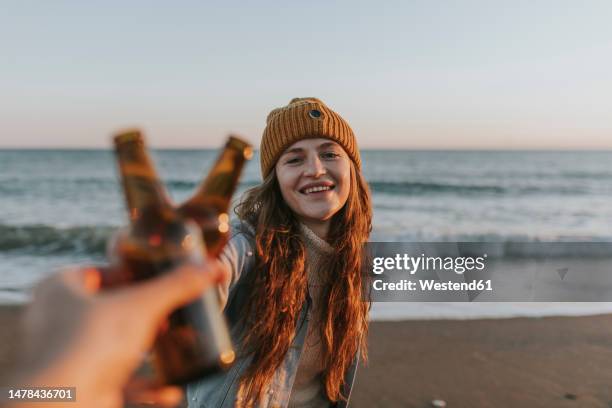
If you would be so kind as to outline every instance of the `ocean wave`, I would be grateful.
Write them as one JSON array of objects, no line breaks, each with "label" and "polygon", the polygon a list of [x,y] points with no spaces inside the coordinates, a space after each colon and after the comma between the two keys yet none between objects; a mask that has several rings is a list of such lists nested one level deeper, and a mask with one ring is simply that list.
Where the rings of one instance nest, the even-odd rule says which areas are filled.
[{"label": "ocean wave", "polygon": [[[395,236],[376,229],[370,240],[380,242],[388,240],[408,246],[425,245],[432,243],[456,243],[476,252],[486,252],[492,256],[505,258],[580,257],[612,257],[612,237],[586,236],[533,237],[497,234],[461,234],[426,237],[404,236]],[[72,255],[103,256],[106,251],[107,241],[118,227],[105,225],[90,225],[69,227],[65,228],[39,224],[25,225],[12,225],[0,224],[0,252],[16,251],[34,256],[66,254]]]},{"label": "ocean wave", "polygon": [[554,241],[546,242],[537,240],[525,241],[522,242],[518,241],[507,240],[502,242],[460,242],[458,245],[461,250],[469,253],[478,254],[486,253],[490,258],[501,258],[509,260],[534,259],[556,259],[560,258],[571,259],[580,259],[589,260],[595,258],[612,258],[612,242],[576,241],[571,242],[563,241]]},{"label": "ocean wave", "polygon": [[505,187],[496,185],[478,184],[458,184],[434,182],[406,182],[370,181],[368,184],[373,192],[407,196],[416,195],[446,194],[457,195],[481,195],[485,194],[498,195],[552,194],[571,195],[581,195],[589,192],[586,188],[582,187],[566,186],[519,186]]},{"label": "ocean wave", "polygon": [[[489,233],[481,234],[458,234],[423,237],[417,237],[410,234],[402,234],[385,243],[392,247],[396,246],[401,247],[410,252],[439,248],[444,250],[459,251],[462,255],[471,254],[475,256],[480,256],[485,253],[494,258],[501,258],[510,260],[527,259],[568,258],[612,258],[612,236],[538,236],[508,235]],[[371,238],[371,242],[383,243],[386,234],[381,231],[374,231]]]},{"label": "ocean wave", "polygon": [[190,190],[194,189],[198,186],[200,182],[191,181],[187,180],[180,180],[176,179],[174,180],[169,180],[164,182],[164,184],[168,189],[173,190]]},{"label": "ocean wave", "polygon": [[[0,194],[7,197],[12,196],[22,196],[25,194],[29,195],[33,192],[39,191],[43,188],[44,194],[51,196],[53,192],[64,194],[69,191],[81,192],[84,191],[114,191],[121,192],[121,187],[120,183],[117,179],[99,178],[82,178],[78,179],[67,179],[63,180],[55,179],[42,179],[30,180],[12,179],[0,180]],[[171,179],[169,180],[162,180],[164,187],[170,191],[195,191],[200,184],[201,180],[196,181],[180,179]],[[252,180],[239,183],[239,188],[251,188],[261,183],[257,181]]]},{"label": "ocean wave", "polygon": [[[550,183],[544,183],[533,185],[526,185],[503,186],[491,184],[458,184],[430,181],[388,181],[375,180],[367,182],[374,193],[407,196],[453,195],[458,196],[481,196],[485,195],[504,196],[539,195],[556,195],[569,196],[574,195],[578,196],[601,192],[584,185],[550,185]],[[169,179],[162,182],[171,191],[195,191],[202,181],[198,180]],[[255,179],[246,179],[239,182],[238,189],[248,189],[260,185],[262,181]]]},{"label": "ocean wave", "polygon": [[0,224],[0,251],[20,251],[35,255],[62,254],[68,253],[73,254],[104,255],[107,241],[117,227],[105,226],[79,226],[64,228],[38,224],[30,225],[8,225]]},{"label": "ocean wave", "polygon": [[405,195],[417,195],[431,193],[476,193],[480,194],[482,193],[503,194],[507,190],[499,186],[483,185],[472,185],[450,184],[431,182],[398,182],[376,181],[371,181],[369,184],[371,189],[376,192]]},{"label": "ocean wave", "polygon": [[[491,256],[499,258],[514,259],[526,259],[568,258],[589,260],[593,258],[612,258],[612,242],[592,242],[588,241],[574,242],[541,242],[537,241],[529,242],[514,242],[513,241],[500,243],[484,243],[483,248]],[[478,244],[472,246],[476,248]]]},{"label": "ocean wave", "polygon": [[[505,186],[490,184],[451,183],[440,181],[397,181],[369,180],[368,183],[372,191],[376,193],[411,196],[443,194],[458,195],[515,195],[538,194],[573,195],[580,195],[601,192],[583,184],[560,184],[540,183],[533,185],[526,184],[521,185]],[[45,191],[55,190],[60,191],[65,191],[69,189],[120,190],[120,184],[118,180],[113,178],[75,178],[73,179],[38,179],[34,180],[20,179],[8,179],[0,180],[0,193],[8,195],[19,194],[44,187]],[[176,178],[161,180],[165,187],[171,191],[195,191],[202,181]],[[245,189],[259,185],[262,181],[254,179],[244,179],[239,184],[239,188]]]},{"label": "ocean wave", "polygon": [[[171,190],[195,190],[199,186],[202,180],[194,181],[175,179],[169,179],[171,180],[164,181],[164,185]],[[239,188],[248,188],[260,185],[261,181],[249,180],[239,182]]]},{"label": "ocean wave", "polygon": [[577,171],[565,171],[558,175],[559,178],[564,179],[575,179],[596,180],[608,180],[612,179],[612,172],[604,171],[599,172],[591,171],[581,171],[575,170]]}]

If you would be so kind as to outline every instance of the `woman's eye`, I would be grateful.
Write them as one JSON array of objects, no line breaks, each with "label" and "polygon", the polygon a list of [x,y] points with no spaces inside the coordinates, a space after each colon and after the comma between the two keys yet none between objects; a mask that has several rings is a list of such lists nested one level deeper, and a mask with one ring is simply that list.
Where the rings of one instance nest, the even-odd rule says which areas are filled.
[{"label": "woman's eye", "polygon": [[301,158],[297,157],[293,157],[295,158],[291,158],[286,161],[286,164],[297,164],[301,162]]},{"label": "woman's eye", "polygon": [[337,153],[333,152],[323,152],[321,156],[325,159],[334,159],[341,156]]}]

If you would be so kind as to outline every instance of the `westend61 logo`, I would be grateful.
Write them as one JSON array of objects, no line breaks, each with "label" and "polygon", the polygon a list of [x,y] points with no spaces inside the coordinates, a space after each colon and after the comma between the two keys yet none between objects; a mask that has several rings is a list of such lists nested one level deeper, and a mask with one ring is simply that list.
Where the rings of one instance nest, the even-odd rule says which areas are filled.
[{"label": "westend61 logo", "polygon": [[393,257],[374,257],[372,261],[372,272],[377,275],[393,270],[409,272],[410,275],[414,275],[418,271],[452,271],[458,274],[462,274],[468,271],[481,271],[485,269],[485,261],[488,254],[478,257],[464,256],[457,256],[453,257],[449,256],[444,257],[438,256],[426,256],[423,254],[415,257],[405,253],[403,254],[397,254]]}]

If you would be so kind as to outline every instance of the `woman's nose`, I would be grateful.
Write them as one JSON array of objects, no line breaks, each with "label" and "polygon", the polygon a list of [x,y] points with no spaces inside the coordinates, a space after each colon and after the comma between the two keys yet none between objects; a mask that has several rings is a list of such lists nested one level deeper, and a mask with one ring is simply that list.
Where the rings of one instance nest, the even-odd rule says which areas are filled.
[{"label": "woman's nose", "polygon": [[306,176],[315,177],[319,177],[325,174],[326,170],[322,162],[319,157],[316,155],[307,159],[306,168],[304,174]]}]

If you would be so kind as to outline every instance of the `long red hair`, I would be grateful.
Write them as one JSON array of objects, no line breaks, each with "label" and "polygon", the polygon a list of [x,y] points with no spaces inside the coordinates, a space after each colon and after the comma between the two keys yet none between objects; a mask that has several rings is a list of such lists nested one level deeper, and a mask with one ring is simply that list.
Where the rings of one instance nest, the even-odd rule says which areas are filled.
[{"label": "long red hair", "polygon": [[[275,372],[282,362],[295,336],[297,321],[306,298],[307,286],[305,249],[301,239],[298,221],[282,197],[274,169],[262,184],[247,191],[236,209],[238,217],[256,228],[256,261],[253,273],[249,276],[251,295],[247,303],[244,318],[246,331],[242,342],[244,352],[252,355],[251,363],[241,379],[239,395],[243,397],[243,406],[250,407],[261,399]],[[363,268],[365,261],[363,248],[371,231],[372,213],[369,189],[360,172],[351,164],[351,182],[347,202],[331,219],[327,240],[335,252],[325,262],[319,319],[322,342],[325,392],[331,402],[346,398],[341,392],[345,374],[359,349],[364,362],[367,358],[368,315],[370,304],[364,291],[367,279]]]}]

